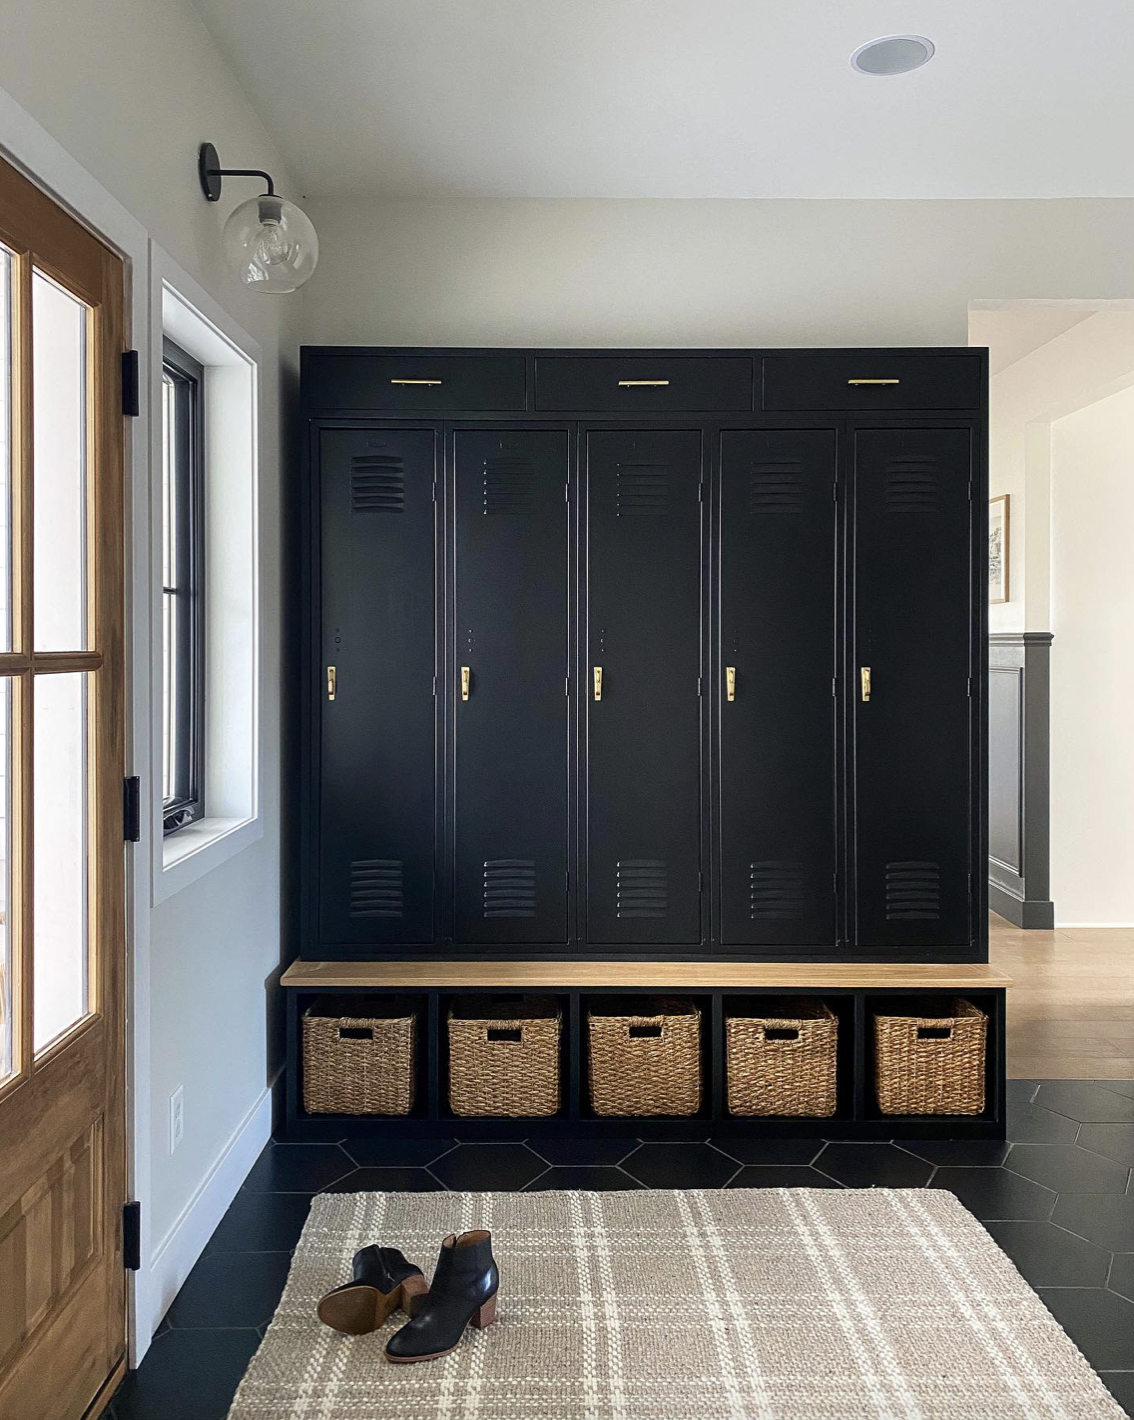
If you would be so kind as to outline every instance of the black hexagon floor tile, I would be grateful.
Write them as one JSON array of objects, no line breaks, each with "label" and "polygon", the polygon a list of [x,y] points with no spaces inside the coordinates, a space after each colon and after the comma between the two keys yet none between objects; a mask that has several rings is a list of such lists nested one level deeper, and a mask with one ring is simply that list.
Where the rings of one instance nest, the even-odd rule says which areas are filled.
[{"label": "black hexagon floor tile", "polygon": [[1005,1168],[1061,1194],[1122,1194],[1125,1190],[1129,1175],[1128,1167],[1073,1145],[1042,1145],[1021,1143],[1013,1145],[1007,1157]]},{"label": "black hexagon floor tile", "polygon": [[1112,1292],[1100,1289],[1057,1288],[1039,1290],[1039,1295],[1091,1364],[1098,1370],[1134,1370],[1134,1304]]},{"label": "black hexagon floor tile", "polygon": [[1134,1303],[1134,1253],[1117,1253],[1113,1257],[1108,1283],[1110,1289]]},{"label": "black hexagon floor tile", "polygon": [[618,1191],[643,1188],[642,1184],[621,1169],[613,1166],[591,1165],[557,1166],[549,1168],[526,1187],[527,1192],[538,1192],[549,1190]]},{"label": "black hexagon floor tile", "polygon": [[310,1209],[310,1195],[299,1193],[257,1193],[242,1190],[238,1193],[207,1245],[206,1252],[289,1251],[295,1247]]},{"label": "black hexagon floor tile", "polygon": [[1129,1098],[1134,1098],[1134,1080],[1095,1080],[1093,1083]]},{"label": "black hexagon floor tile", "polygon": [[171,1330],[154,1339],[139,1369],[128,1374],[114,1399],[117,1420],[224,1420],[239,1381],[259,1343],[259,1333],[252,1328],[235,1330]]},{"label": "black hexagon floor tile", "polygon": [[1020,1175],[1001,1169],[947,1166],[939,1169],[933,1178],[932,1187],[949,1189],[982,1222],[994,1221],[1045,1220],[1050,1217],[1056,1198],[1055,1193]]},{"label": "black hexagon floor tile", "polygon": [[358,1136],[345,1138],[342,1147],[358,1166],[382,1168],[421,1167],[432,1163],[456,1145],[456,1139],[406,1139]]},{"label": "black hexagon floor tile", "polygon": [[1089,1123],[1080,1125],[1076,1141],[1079,1146],[1129,1167],[1134,1167],[1134,1124]]},{"label": "black hexagon floor tile", "polygon": [[1053,1222],[1115,1253],[1134,1252],[1134,1195],[1083,1195],[1060,1196],[1052,1215]]},{"label": "black hexagon floor tile", "polygon": [[989,1233],[1013,1261],[1031,1287],[1100,1287],[1105,1285],[1110,1259],[1108,1252],[1046,1221],[991,1221],[986,1225]]},{"label": "black hexagon floor tile", "polygon": [[812,1166],[850,1188],[883,1187],[918,1187],[927,1185],[933,1172],[933,1165],[892,1144],[850,1141],[829,1143],[814,1161]]},{"label": "black hexagon floor tile", "polygon": [[1006,1099],[1013,1103],[1030,1103],[1034,1096],[1039,1084],[1038,1080],[1014,1078],[1006,1080]]},{"label": "black hexagon floor tile", "polygon": [[648,1188],[722,1188],[737,1171],[737,1163],[705,1143],[681,1142],[648,1142],[643,1144],[622,1163],[624,1169]]},{"label": "black hexagon floor tile", "polygon": [[1073,1143],[1077,1132],[1076,1121],[1035,1104],[1014,1104],[1009,1101],[1006,1111],[1006,1132],[1008,1140],[1014,1142],[1059,1143]]},{"label": "black hexagon floor tile", "polygon": [[292,1260],[289,1252],[254,1252],[232,1253],[215,1252],[205,1255],[195,1266],[169,1309],[168,1318],[173,1329],[206,1328],[257,1328],[270,1320],[278,1303]]},{"label": "black hexagon floor tile", "polygon": [[563,1166],[597,1166],[618,1164],[639,1146],[639,1140],[628,1135],[623,1137],[608,1136],[594,1137],[576,1137],[564,1136],[540,1138],[534,1137],[527,1139],[528,1147],[550,1165]]},{"label": "black hexagon floor tile", "polygon": [[757,1135],[715,1136],[709,1141],[711,1145],[739,1163],[749,1165],[809,1165],[824,1146],[824,1141],[817,1138],[762,1138]]},{"label": "black hexagon floor tile", "polygon": [[1060,1080],[1042,1082],[1035,1098],[1035,1104],[1084,1123],[1134,1123],[1134,1100],[1107,1088],[1096,1085],[1091,1081]]},{"label": "black hexagon floor tile", "polygon": [[946,1165],[976,1167],[999,1167],[1007,1156],[1010,1146],[1006,1141],[977,1139],[973,1140],[927,1140],[903,1141],[898,1147],[936,1166]]},{"label": "black hexagon floor tile", "polygon": [[1101,1371],[1101,1377],[1116,1400],[1123,1408],[1128,1416],[1134,1416],[1134,1372]]},{"label": "black hexagon floor tile", "polygon": [[817,1169],[804,1165],[750,1165],[742,1168],[727,1185],[730,1189],[735,1188],[840,1188],[840,1184]]},{"label": "black hexagon floor tile", "polygon": [[427,1192],[444,1191],[444,1187],[431,1172],[423,1168],[407,1167],[376,1168],[358,1168],[322,1191],[328,1193],[381,1192]]},{"label": "black hexagon floor tile", "polygon": [[463,1143],[435,1163],[431,1170],[447,1189],[462,1191],[519,1191],[546,1170],[545,1162],[523,1144],[511,1142],[499,1143]]},{"label": "black hexagon floor tile", "polygon": [[270,1143],[263,1151],[244,1183],[244,1188],[253,1192],[291,1192],[315,1194],[354,1169],[354,1161],[336,1144],[286,1144]]}]

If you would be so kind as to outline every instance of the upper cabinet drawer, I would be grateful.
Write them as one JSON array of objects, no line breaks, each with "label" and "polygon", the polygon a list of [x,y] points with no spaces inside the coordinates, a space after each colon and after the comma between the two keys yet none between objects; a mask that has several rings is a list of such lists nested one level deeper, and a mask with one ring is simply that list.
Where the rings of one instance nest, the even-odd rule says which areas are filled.
[{"label": "upper cabinet drawer", "polygon": [[698,411],[751,411],[753,399],[753,360],[748,357],[656,357],[634,354],[605,356],[539,356],[536,361],[535,408],[541,411],[568,411],[628,414]]},{"label": "upper cabinet drawer", "polygon": [[526,362],[523,356],[447,356],[327,353],[312,356],[305,372],[308,408],[317,411],[394,411],[400,413],[432,413],[436,411],[523,411],[526,406]]},{"label": "upper cabinet drawer", "polygon": [[808,410],[841,411],[972,410],[980,406],[982,364],[979,355],[892,355],[882,349],[857,355],[802,355],[768,356],[763,359],[763,410],[768,411]]}]

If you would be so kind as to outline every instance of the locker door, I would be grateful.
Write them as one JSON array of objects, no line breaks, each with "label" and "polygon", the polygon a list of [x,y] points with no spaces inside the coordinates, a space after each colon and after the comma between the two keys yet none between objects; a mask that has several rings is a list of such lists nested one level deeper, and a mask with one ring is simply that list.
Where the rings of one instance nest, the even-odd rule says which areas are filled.
[{"label": "locker door", "polygon": [[[971,431],[964,428],[859,429],[854,435],[855,495],[853,657],[854,806],[857,945],[861,948],[925,948],[967,945],[971,934],[969,903],[971,734],[968,678],[972,674],[971,535]],[[862,686],[865,668],[869,668],[869,691]]]},{"label": "locker door", "polygon": [[833,947],[835,943],[835,626],[836,448],[833,430],[727,431],[721,437],[720,683],[714,690],[720,737],[721,937],[727,945]]},{"label": "locker door", "polygon": [[[562,944],[567,937],[567,710],[568,638],[567,518],[568,436],[565,430],[531,430],[505,432],[461,430],[454,435],[455,462],[455,931],[458,942]],[[467,700],[461,681],[462,667],[468,667]]]},{"label": "locker door", "polygon": [[[435,745],[434,714],[434,506],[435,436],[432,430],[343,430],[323,431],[320,448],[322,665],[321,672],[321,746],[320,919],[323,944],[427,943],[433,941]],[[334,698],[330,699],[329,667],[334,667]]]},{"label": "locker door", "polygon": [[[700,943],[700,812],[701,748],[699,678],[701,671],[701,434],[697,431],[618,431],[591,431],[587,437],[588,600],[586,642],[587,937],[591,943],[662,945]],[[595,668],[601,668],[601,698],[596,698]]]}]

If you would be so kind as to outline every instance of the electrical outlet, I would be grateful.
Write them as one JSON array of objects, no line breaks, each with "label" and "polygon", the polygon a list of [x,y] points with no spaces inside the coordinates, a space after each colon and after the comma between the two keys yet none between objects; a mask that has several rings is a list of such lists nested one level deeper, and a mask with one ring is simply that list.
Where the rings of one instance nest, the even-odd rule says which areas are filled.
[{"label": "electrical outlet", "polygon": [[184,1094],[182,1086],[178,1086],[169,1099],[169,1151],[171,1155],[175,1152],[182,1141],[184,1132]]}]

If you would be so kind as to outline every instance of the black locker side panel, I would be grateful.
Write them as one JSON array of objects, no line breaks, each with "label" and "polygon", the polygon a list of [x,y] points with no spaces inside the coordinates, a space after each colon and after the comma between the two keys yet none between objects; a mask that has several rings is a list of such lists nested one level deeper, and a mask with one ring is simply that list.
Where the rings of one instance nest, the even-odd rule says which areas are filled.
[{"label": "black locker side panel", "polygon": [[[971,753],[969,679],[972,674],[971,537],[971,430],[956,428],[858,429],[854,434],[855,528],[853,695],[854,765],[854,834],[857,943],[858,949],[957,947],[969,944],[971,933],[969,898]],[[869,668],[869,700],[863,686],[864,669]]]},{"label": "black locker side panel", "polygon": [[[563,944],[567,938],[567,723],[568,625],[567,522],[568,432],[530,429],[513,431],[458,430],[454,435],[455,501],[455,808],[455,936],[462,943]],[[468,699],[463,699],[462,667],[468,667]]]},{"label": "black locker side panel", "polygon": [[[586,437],[587,520],[586,769],[587,940],[591,943],[663,945],[700,944],[700,850],[701,718],[698,680],[701,673],[701,434],[697,431],[618,431],[590,431]],[[596,699],[595,667],[601,668],[601,698]]]},{"label": "black locker side panel", "polygon": [[721,436],[720,579],[720,683],[714,688],[720,736],[721,941],[728,945],[835,946],[835,784],[836,442],[834,430],[727,431]]},{"label": "black locker side panel", "polygon": [[[322,670],[321,683],[320,929],[324,944],[430,943],[433,939],[435,740],[434,717],[434,514],[435,436],[432,430],[344,430],[324,430],[320,441]],[[326,677],[334,666],[334,700]]]}]

